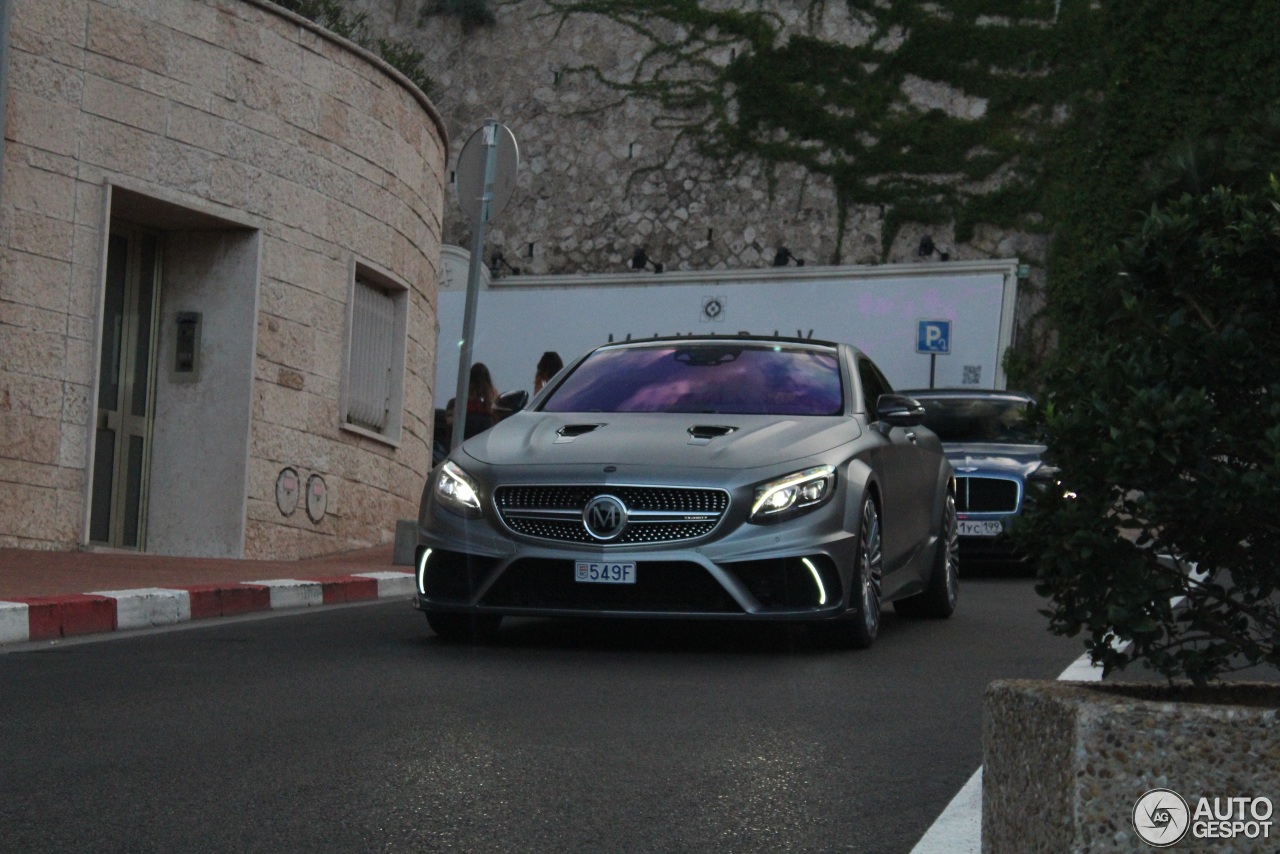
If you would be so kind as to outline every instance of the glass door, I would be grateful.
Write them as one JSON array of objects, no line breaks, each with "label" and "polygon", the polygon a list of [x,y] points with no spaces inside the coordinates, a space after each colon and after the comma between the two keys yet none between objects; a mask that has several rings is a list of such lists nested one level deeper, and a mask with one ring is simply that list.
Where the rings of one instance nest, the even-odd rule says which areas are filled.
[{"label": "glass door", "polygon": [[114,547],[140,550],[145,547],[145,526],[154,392],[156,320],[159,270],[159,236],[138,230],[113,229],[109,238],[98,395],[96,411],[95,455],[90,518],[90,541]]}]

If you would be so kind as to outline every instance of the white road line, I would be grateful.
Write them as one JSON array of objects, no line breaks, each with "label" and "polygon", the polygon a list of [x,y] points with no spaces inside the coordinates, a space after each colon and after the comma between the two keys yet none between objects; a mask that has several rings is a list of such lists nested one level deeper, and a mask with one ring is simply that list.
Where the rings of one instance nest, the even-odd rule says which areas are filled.
[{"label": "white road line", "polygon": [[[981,854],[982,784],[982,769],[980,766],[912,850],[910,854]],[[1086,653],[1066,668],[1057,679],[1063,681],[1100,681],[1102,677],[1102,668],[1093,664]]]},{"label": "white road line", "polygon": [[[981,854],[981,792],[982,768],[979,768],[964,786],[912,850],[910,854]],[[1091,662],[1089,655],[1085,653],[1058,676],[1058,681],[1101,681],[1103,669]],[[1187,563],[1187,573],[1193,584],[1201,584],[1208,574],[1199,570],[1196,563]],[[1171,556],[1161,555],[1161,561],[1171,568],[1179,565]],[[1171,600],[1171,605],[1176,608],[1180,606],[1185,597],[1180,596]],[[1123,649],[1129,642],[1112,642],[1117,649]]]},{"label": "white road line", "polygon": [[979,768],[951,801],[943,812],[912,850],[912,854],[981,854],[982,783],[982,769]]}]

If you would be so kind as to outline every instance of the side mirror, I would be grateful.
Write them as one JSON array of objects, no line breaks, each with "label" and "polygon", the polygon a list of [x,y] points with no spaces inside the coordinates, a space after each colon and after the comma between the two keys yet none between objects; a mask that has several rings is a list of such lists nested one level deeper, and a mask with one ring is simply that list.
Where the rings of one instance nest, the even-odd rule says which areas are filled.
[{"label": "side mirror", "polygon": [[527,404],[530,396],[528,391],[522,389],[504,394],[499,396],[494,407],[495,420],[499,420],[523,409]]},{"label": "side mirror", "polygon": [[883,394],[877,399],[876,416],[878,420],[895,427],[914,427],[923,423],[925,415],[925,407],[918,401],[909,397],[893,394]]}]

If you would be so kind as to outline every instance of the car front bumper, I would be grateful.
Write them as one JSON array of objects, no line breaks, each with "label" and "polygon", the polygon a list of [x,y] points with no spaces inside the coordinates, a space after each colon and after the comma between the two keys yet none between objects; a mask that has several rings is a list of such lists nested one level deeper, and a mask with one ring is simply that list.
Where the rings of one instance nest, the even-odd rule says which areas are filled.
[{"label": "car front bumper", "polygon": [[[810,621],[839,617],[845,610],[849,581],[846,568],[852,567],[857,546],[841,501],[837,500],[806,514],[779,524],[761,525],[726,519],[713,535],[685,543],[604,548],[538,541],[498,531],[489,519],[466,520],[438,507],[430,508],[427,525],[420,525],[417,553],[415,607],[426,612],[567,617],[591,616],[747,620]],[[630,566],[632,580],[625,584],[578,581],[579,562]]]}]

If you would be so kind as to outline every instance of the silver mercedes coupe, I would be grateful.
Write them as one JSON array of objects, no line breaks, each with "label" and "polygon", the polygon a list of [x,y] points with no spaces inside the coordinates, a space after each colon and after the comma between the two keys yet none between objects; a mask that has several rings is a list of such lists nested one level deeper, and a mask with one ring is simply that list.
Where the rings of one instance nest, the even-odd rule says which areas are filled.
[{"label": "silver mercedes coupe", "polygon": [[948,617],[958,596],[958,544],[953,472],[935,435],[921,425],[925,411],[914,399],[896,395],[872,360],[852,346],[804,339],[718,336],[663,338],[605,345],[570,363],[528,406],[460,445],[431,473],[423,491],[418,522],[415,604],[436,634],[453,641],[492,637],[504,616],[650,618],[790,621],[810,624],[840,645],[862,649],[875,642],[885,602],[909,616]]}]

